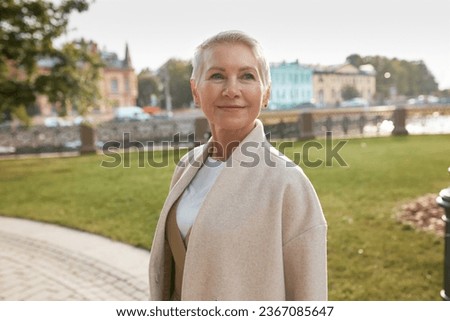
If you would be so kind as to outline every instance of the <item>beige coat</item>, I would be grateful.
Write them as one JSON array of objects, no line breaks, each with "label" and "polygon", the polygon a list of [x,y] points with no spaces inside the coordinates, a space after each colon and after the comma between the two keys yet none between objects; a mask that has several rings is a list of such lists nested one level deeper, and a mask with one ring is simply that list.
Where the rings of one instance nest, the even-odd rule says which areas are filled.
[{"label": "beige coat", "polygon": [[[301,169],[271,146],[265,139],[262,123],[257,119],[257,125],[233,153],[203,203],[191,231],[186,255],[181,300],[327,300],[326,224],[318,198],[310,182]],[[207,143],[194,149],[182,158],[174,173],[169,194],[161,212],[154,237],[149,266],[151,300],[168,300],[172,259],[165,235],[166,218],[173,205],[193,178],[207,155]]]}]

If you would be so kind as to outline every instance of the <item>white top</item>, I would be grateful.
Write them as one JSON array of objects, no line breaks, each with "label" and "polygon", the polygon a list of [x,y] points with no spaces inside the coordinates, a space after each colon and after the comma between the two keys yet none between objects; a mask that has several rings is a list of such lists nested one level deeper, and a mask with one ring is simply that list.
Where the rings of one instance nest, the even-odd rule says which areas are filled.
[{"label": "white top", "polygon": [[202,167],[200,168],[195,176],[183,193],[177,206],[176,215],[177,223],[183,239],[185,239],[197,216],[200,208],[208,193],[214,184],[217,178],[224,166],[225,162],[213,159],[209,156]]}]

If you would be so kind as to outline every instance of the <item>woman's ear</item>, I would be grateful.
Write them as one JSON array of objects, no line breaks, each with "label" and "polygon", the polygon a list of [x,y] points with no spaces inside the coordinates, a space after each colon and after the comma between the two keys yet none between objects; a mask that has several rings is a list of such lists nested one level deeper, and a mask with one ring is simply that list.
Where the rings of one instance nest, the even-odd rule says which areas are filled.
[{"label": "woman's ear", "polygon": [[192,94],[194,103],[196,106],[200,106],[199,102],[199,98],[196,84],[194,79],[190,79],[190,83],[191,89]]}]

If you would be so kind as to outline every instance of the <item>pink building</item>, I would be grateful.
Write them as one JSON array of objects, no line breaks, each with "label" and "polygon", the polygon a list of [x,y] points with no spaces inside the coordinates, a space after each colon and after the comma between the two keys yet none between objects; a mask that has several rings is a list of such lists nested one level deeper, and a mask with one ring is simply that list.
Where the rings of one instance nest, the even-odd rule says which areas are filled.
[{"label": "pink building", "polygon": [[[114,107],[123,106],[129,106],[136,105],[138,90],[137,78],[132,64],[128,44],[125,47],[125,56],[123,60],[119,58],[116,53],[104,51],[99,52],[105,66],[100,71],[100,79],[98,84],[101,97],[97,107],[101,113],[111,113]],[[46,96],[38,96],[36,102],[42,116],[49,116],[57,112],[57,107],[51,104],[48,100]],[[53,61],[44,59],[38,62],[40,70],[44,73],[49,72]],[[97,45],[92,43],[93,50],[97,50]]]}]

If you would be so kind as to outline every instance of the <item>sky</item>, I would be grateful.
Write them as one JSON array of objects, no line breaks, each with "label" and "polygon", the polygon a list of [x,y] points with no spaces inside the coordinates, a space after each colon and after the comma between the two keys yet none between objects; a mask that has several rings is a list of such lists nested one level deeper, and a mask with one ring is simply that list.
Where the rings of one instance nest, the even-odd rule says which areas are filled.
[{"label": "sky", "polygon": [[125,52],[125,43],[129,46],[132,62],[137,73],[146,67],[156,70],[170,58],[191,59],[196,46],[209,37],[223,30],[241,30],[256,38],[261,44],[269,62],[293,61],[298,59],[300,63],[330,65],[344,63],[347,56],[355,53],[362,56],[377,55],[408,60],[423,60],[439,84],[441,89],[450,88],[450,0],[268,0],[96,0],[86,12],[71,14],[69,32],[58,40],[62,42],[83,38],[97,42],[100,48],[117,53],[122,60]]}]

